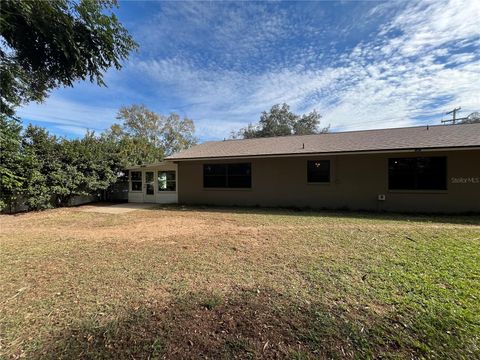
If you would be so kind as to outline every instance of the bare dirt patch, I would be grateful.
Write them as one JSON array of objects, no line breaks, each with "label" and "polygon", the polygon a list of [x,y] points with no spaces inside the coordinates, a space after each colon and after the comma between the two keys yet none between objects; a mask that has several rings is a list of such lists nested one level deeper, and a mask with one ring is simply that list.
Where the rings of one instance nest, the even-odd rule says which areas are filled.
[{"label": "bare dirt patch", "polygon": [[138,210],[151,208],[155,207],[155,204],[143,203],[123,203],[119,204],[99,203],[94,204],[79,206],[78,210],[85,212],[99,213],[112,214],[123,214]]}]

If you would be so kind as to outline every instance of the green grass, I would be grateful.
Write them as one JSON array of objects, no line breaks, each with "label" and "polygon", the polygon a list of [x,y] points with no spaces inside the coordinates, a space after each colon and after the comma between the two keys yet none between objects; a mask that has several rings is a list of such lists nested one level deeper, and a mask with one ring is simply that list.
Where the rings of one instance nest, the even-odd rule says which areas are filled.
[{"label": "green grass", "polygon": [[473,359],[480,357],[480,218],[473,216],[438,217],[344,212],[320,212],[287,210],[163,207],[120,215],[84,213],[77,209],[62,209],[0,218],[0,251],[1,356],[8,358],[173,358],[289,358],[302,359],[325,358],[440,358]]}]

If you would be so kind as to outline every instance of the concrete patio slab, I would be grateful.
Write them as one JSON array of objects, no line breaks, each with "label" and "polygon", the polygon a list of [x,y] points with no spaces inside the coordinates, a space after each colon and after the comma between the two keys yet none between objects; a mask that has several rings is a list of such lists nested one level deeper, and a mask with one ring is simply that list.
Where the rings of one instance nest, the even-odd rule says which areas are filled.
[{"label": "concrete patio slab", "polygon": [[100,203],[98,204],[92,204],[86,205],[79,207],[79,210],[85,212],[101,213],[112,214],[120,214],[127,213],[138,210],[152,208],[157,204],[145,203],[133,203],[111,204],[105,204]]}]

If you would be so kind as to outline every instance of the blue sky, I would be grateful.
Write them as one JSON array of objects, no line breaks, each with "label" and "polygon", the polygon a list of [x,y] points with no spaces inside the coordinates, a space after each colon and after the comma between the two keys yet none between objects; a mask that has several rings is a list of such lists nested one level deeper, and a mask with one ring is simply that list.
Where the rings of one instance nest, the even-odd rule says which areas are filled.
[{"label": "blue sky", "polygon": [[322,114],[322,125],[330,124],[333,131],[392,127],[440,123],[444,112],[456,106],[462,106],[462,114],[480,110],[480,27],[477,22],[480,17],[480,0],[436,0],[415,2],[404,1],[240,2],[187,2],[121,1],[116,14],[140,45],[139,51],[131,55],[121,71],[109,70],[105,76],[108,87],[100,87],[87,82],[78,82],[74,87],[54,90],[43,104],[28,104],[17,111],[26,123],[30,122],[47,127],[51,132],[70,137],[81,136],[87,129],[101,131],[114,124],[117,110],[121,105],[142,104],[159,113],[175,112],[193,119],[196,125],[196,134],[202,141],[227,138],[231,131],[258,120],[261,112],[270,108],[273,104],[287,102],[298,114],[316,109]]}]

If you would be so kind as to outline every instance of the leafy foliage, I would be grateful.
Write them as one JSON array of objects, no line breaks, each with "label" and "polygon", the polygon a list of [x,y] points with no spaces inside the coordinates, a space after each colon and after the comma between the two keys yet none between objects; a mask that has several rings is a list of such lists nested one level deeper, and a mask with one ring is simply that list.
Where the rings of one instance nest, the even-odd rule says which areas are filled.
[{"label": "leafy foliage", "polygon": [[119,149],[122,160],[125,165],[133,165],[145,163],[151,163],[160,161],[166,156],[194,145],[197,141],[194,135],[195,127],[193,121],[187,118],[180,118],[180,116],[174,113],[167,116],[158,114],[148,109],[143,105],[134,105],[127,107],[123,107],[118,111],[117,119],[122,121],[121,124],[113,124],[105,136],[111,139],[119,144]]},{"label": "leafy foliage", "polygon": [[32,101],[42,101],[47,95],[49,90],[59,86],[72,86],[75,81],[88,79],[100,85],[104,85],[103,74],[109,67],[122,68],[122,62],[137,45],[116,17],[111,11],[117,4],[112,0],[58,0],[52,1],[30,0],[3,0],[1,5],[0,26],[1,43],[0,52],[0,79],[2,90],[0,98],[0,113],[12,116],[17,105]]},{"label": "leafy foliage", "polygon": [[30,125],[23,134],[22,145],[23,150],[30,160],[28,167],[25,167],[25,173],[26,179],[23,188],[19,189],[22,196],[25,200],[25,205],[32,209],[41,209],[51,207],[55,196],[59,193],[62,186],[67,186],[67,181],[61,175],[62,165],[61,158],[57,155],[59,152],[59,147],[58,140],[55,136],[51,136],[44,128],[36,127]]},{"label": "leafy foliage", "polygon": [[465,124],[480,123],[480,112],[474,112],[470,114],[465,118],[463,118],[460,122],[460,124]]},{"label": "leafy foliage", "polygon": [[175,152],[188,148],[196,144],[197,140],[194,135],[195,129],[193,120],[186,118],[180,118],[180,116],[174,113],[172,113],[164,119],[162,131],[162,146],[166,155],[170,155]]},{"label": "leafy foliage", "polygon": [[22,186],[24,180],[23,169],[23,165],[25,161],[25,157],[21,151],[21,126],[17,120],[9,118],[3,115],[0,115],[0,210],[6,207],[14,201],[17,196],[16,189]]},{"label": "leafy foliage", "polygon": [[250,124],[246,127],[241,129],[237,132],[232,133],[232,137],[237,138],[251,138],[296,135],[304,135],[328,132],[328,127],[319,130],[320,121],[321,115],[315,110],[307,114],[300,116],[290,111],[290,106],[285,103],[281,105],[277,104],[272,107],[269,112],[264,111],[261,116],[258,124]]},{"label": "leafy foliage", "polygon": [[30,125],[21,134],[21,126],[13,121],[3,119],[1,123],[1,163],[0,170],[2,177],[1,185],[0,210],[9,207],[11,211],[17,200],[22,198],[22,202],[28,209],[37,210],[67,204],[72,197],[80,195],[89,195],[96,194],[112,185],[116,180],[121,167],[117,144],[103,137],[97,136],[93,133],[88,133],[81,139],[70,140],[57,137],[48,133],[44,128]]}]

